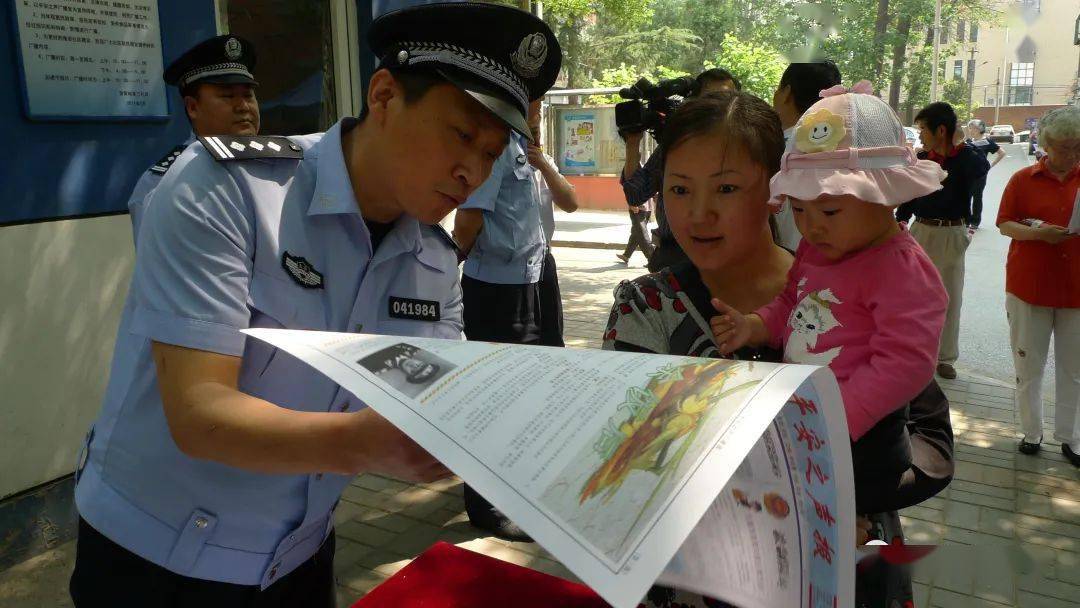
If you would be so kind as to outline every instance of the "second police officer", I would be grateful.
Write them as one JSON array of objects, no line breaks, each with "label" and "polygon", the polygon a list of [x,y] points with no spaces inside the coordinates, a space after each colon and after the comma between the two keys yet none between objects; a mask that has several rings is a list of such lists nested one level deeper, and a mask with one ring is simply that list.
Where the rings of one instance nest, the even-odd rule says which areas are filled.
[{"label": "second police officer", "polygon": [[259,86],[253,75],[256,59],[254,46],[243,38],[233,35],[221,35],[200,42],[184,53],[166,68],[162,79],[168,84],[178,88],[191,129],[190,136],[143,173],[134,188],[128,203],[134,238],[137,244],[139,226],[146,202],[172,164],[196,137],[219,135],[253,136],[258,134],[260,126],[260,112],[255,90]]},{"label": "second police officer", "polygon": [[[70,587],[75,606],[333,606],[333,508],[353,475],[369,471],[420,483],[446,477],[450,471],[353,395],[289,355],[238,333],[251,326],[460,338],[462,309],[455,250],[436,223],[485,181],[512,130],[527,136],[526,107],[553,84],[562,57],[550,28],[528,13],[497,5],[456,3],[409,8],[382,16],[374,23],[368,40],[382,63],[370,80],[361,117],[343,119],[325,133],[296,137],[212,136],[184,151],[152,194],[143,219],[129,299],[132,310],[119,329],[108,389],[77,476],[76,503],[80,517],[76,561]],[[416,301],[430,306],[393,306]]]}]

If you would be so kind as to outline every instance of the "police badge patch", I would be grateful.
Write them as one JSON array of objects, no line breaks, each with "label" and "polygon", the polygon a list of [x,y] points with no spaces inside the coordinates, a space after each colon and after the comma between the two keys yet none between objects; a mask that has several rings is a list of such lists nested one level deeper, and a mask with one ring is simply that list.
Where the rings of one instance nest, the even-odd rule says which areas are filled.
[{"label": "police badge patch", "polygon": [[225,42],[225,53],[228,58],[232,60],[236,60],[240,58],[242,54],[242,45],[238,39],[231,37]]},{"label": "police badge patch", "polygon": [[305,288],[312,289],[321,289],[323,286],[323,275],[314,269],[313,265],[303,257],[291,255],[289,252],[285,251],[282,257],[282,266],[285,270],[296,283]]},{"label": "police badge patch", "polygon": [[515,70],[524,78],[533,78],[537,76],[547,57],[548,50],[547,41],[543,34],[538,32],[526,36],[519,45],[517,50],[511,54],[511,61]]}]

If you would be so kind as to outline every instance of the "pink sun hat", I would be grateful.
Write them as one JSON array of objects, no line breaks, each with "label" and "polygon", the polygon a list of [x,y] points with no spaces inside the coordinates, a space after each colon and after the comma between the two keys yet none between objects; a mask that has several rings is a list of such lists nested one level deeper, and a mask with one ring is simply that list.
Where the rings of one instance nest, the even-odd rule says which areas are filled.
[{"label": "pink sun hat", "polygon": [[947,174],[936,162],[918,159],[912,149],[906,145],[903,127],[892,108],[872,94],[872,85],[864,79],[849,89],[840,85],[821,91],[822,99],[809,108],[796,125],[794,134],[789,138],[779,172],[770,179],[770,204],[780,205],[788,198],[812,200],[824,195],[851,195],[861,200],[888,206],[897,206],[940,189]]}]

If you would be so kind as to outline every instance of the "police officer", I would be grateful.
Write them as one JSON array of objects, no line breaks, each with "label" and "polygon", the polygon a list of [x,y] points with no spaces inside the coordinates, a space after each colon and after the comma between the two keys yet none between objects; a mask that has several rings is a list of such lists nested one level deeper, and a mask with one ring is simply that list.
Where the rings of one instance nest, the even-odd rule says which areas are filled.
[{"label": "police officer", "polygon": [[[103,409],[88,437],[88,451],[77,472],[76,503],[80,518],[76,562],[70,587],[75,606],[333,606],[333,508],[354,474],[372,472],[420,483],[446,477],[450,472],[355,396],[290,356],[238,332],[245,327],[261,327],[350,331],[460,339],[462,326],[456,252],[437,222],[485,181],[513,130],[527,134],[526,106],[552,85],[562,57],[551,29],[530,14],[494,4],[448,3],[405,9],[377,18],[367,39],[382,63],[370,80],[361,117],[343,119],[325,133],[297,137],[205,136],[182,153],[152,195],[143,220],[130,293],[133,311],[120,328]],[[432,304],[401,308],[395,302]]]},{"label": "police officer", "polygon": [[256,59],[253,44],[234,34],[212,37],[192,47],[167,67],[163,77],[167,84],[178,87],[192,131],[185,141],[171,150],[140,177],[127,203],[136,242],[146,199],[185,148],[193,142],[196,136],[223,135],[258,135],[260,123],[260,113],[255,91],[258,84],[253,75]]},{"label": "police officer", "polygon": [[[537,185],[537,167],[530,163],[530,155],[539,166],[542,160],[538,150],[531,150],[528,136],[514,133],[486,182],[457,210],[453,233],[467,256],[463,269],[464,331],[467,339],[505,343],[562,346],[561,323],[546,322],[550,326],[545,333],[544,312],[554,315],[562,311],[549,306],[545,312],[541,297],[540,283],[549,248],[543,227],[541,202]],[[531,540],[522,530],[466,484],[464,491],[465,504],[472,525],[514,542]],[[533,123],[538,123],[540,105],[537,101],[531,108]],[[564,188],[572,198],[573,190],[567,183]],[[554,270],[554,259],[549,267]]]}]

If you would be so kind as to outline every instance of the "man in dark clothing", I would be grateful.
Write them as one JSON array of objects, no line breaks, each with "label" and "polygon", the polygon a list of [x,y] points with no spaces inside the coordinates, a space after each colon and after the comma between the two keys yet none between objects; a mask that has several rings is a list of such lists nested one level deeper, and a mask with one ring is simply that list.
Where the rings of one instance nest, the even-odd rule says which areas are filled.
[{"label": "man in dark clothing", "polygon": [[976,181],[985,174],[983,161],[974,149],[962,143],[953,144],[957,121],[953,108],[945,102],[935,102],[922,109],[915,117],[923,147],[918,157],[937,161],[948,174],[940,190],[901,205],[896,214],[899,221],[906,222],[914,216],[914,221],[911,225],[911,234],[922,246],[939,272],[950,300],[939,348],[937,372],[942,378],[955,379],[956,372],[953,366],[959,355],[958,338],[964,278],[964,257],[971,238],[967,225],[971,214],[970,201]]},{"label": "man in dark clothing", "polygon": [[[1006,157],[1005,151],[995,142],[987,139],[985,135],[986,127],[984,122],[974,118],[968,124],[966,129],[968,138],[965,143],[979,153],[981,157],[986,159],[985,171],[988,171]],[[988,175],[984,174],[974,183],[972,198],[972,209],[969,224],[970,228],[976,229],[980,226],[983,204],[982,197]],[[988,157],[992,154],[996,156],[991,163]]]},{"label": "man in dark clothing", "polygon": [[[627,203],[631,207],[640,207],[656,195],[656,210],[657,228],[653,242],[654,250],[649,258],[648,269],[653,272],[688,259],[675,239],[667,223],[662,192],[663,173],[662,144],[656,149],[642,167],[640,163],[640,144],[644,133],[622,133],[626,144],[626,160],[620,177]],[[715,68],[701,73],[696,80],[695,95],[702,95],[723,90],[741,90],[741,82],[726,70]]]}]

